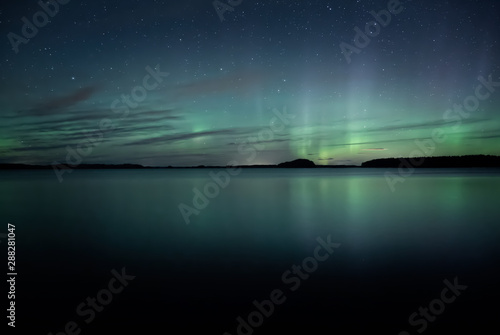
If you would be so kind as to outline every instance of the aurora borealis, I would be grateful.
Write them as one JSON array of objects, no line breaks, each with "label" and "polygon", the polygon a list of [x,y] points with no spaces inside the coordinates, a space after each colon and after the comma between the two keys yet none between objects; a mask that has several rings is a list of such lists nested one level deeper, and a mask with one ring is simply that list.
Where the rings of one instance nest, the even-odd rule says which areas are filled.
[{"label": "aurora borealis", "polygon": [[[81,148],[83,163],[132,163],[152,166],[221,165],[233,160],[245,165],[250,147],[258,148],[253,164],[273,164],[297,158],[307,158],[318,164],[358,164],[374,158],[409,156],[439,129],[446,137],[426,154],[434,156],[480,154],[500,154],[500,46],[498,42],[500,9],[497,1],[400,1],[401,11],[386,25],[371,25],[378,33],[347,61],[339,45],[346,43],[355,46],[356,26],[363,32],[368,22],[375,21],[371,11],[379,13],[398,1],[259,1],[243,0],[220,18],[211,0],[163,1],[103,1],[92,3],[71,0],[58,3],[58,11],[30,38],[13,50],[9,32],[22,37],[23,16],[33,23],[33,16],[43,8],[35,1],[6,2],[0,12],[3,46],[0,61],[0,163],[65,164],[68,150],[86,142],[89,147]],[[258,136],[271,126],[277,110],[292,115],[293,120],[266,139]]]}]

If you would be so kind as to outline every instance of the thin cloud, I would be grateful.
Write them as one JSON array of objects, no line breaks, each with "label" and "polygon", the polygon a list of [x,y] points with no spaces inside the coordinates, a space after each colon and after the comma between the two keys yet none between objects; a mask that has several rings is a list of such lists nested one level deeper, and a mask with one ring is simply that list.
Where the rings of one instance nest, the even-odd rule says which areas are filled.
[{"label": "thin cloud", "polygon": [[182,97],[187,97],[221,93],[229,91],[242,91],[260,87],[262,83],[264,83],[268,75],[262,72],[256,71],[242,71],[220,77],[201,80],[178,86],[174,88],[174,95],[179,98]]},{"label": "thin cloud", "polygon": [[149,138],[137,141],[135,141],[124,144],[126,146],[140,145],[157,144],[176,141],[192,139],[205,136],[226,135],[231,135],[237,133],[232,129],[221,129],[223,130],[207,131],[191,133],[185,133],[181,134],[167,135],[156,137]]},{"label": "thin cloud", "polygon": [[342,143],[329,145],[329,146],[338,147],[345,146],[364,145],[374,145],[382,143],[392,143],[396,142],[409,141],[417,139],[418,138],[408,138],[406,139],[400,139],[388,140],[370,141],[366,142],[346,143]]},{"label": "thin cloud", "polygon": [[30,110],[26,111],[27,114],[36,116],[49,114],[59,110],[73,106],[82,101],[89,99],[97,90],[97,86],[87,86],[76,91],[68,95],[56,98],[51,99],[41,104]]},{"label": "thin cloud", "polygon": [[[426,121],[422,122],[404,123],[386,126],[376,127],[361,130],[358,132],[375,132],[394,131],[399,130],[397,131],[412,129],[417,129],[436,128],[446,126],[454,126],[456,123],[456,121],[449,121],[441,119],[441,120]],[[469,124],[484,122],[490,121],[488,119],[471,118],[462,120],[462,122]]]}]

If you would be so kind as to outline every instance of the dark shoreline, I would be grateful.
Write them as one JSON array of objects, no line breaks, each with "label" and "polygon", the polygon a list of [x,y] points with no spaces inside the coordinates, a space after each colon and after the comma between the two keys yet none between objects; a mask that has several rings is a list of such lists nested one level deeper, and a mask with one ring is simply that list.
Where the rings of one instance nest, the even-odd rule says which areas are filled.
[{"label": "dark shoreline", "polygon": [[[64,168],[75,169],[180,169],[209,169],[240,168],[279,168],[283,169],[298,168],[401,168],[500,168],[500,156],[482,155],[471,155],[467,156],[451,156],[429,157],[397,158],[387,158],[370,160],[359,165],[316,165],[311,161],[303,159],[299,159],[274,165],[245,165],[223,166],[207,166],[203,165],[195,166],[170,166],[160,167],[144,166],[137,164],[84,164],[73,166],[60,165],[55,167],[62,169]],[[0,170],[39,170],[54,169],[52,165],[7,164],[0,164]]]}]

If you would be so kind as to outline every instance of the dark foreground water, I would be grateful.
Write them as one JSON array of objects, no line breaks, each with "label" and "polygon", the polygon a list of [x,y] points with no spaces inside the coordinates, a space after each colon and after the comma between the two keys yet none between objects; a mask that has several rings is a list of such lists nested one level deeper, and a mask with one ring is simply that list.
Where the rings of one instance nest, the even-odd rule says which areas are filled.
[{"label": "dark foreground water", "polygon": [[[209,170],[76,170],[59,184],[52,171],[5,171],[0,174],[1,233],[7,233],[7,222],[16,225],[16,334],[150,334],[154,333],[205,334],[288,334],[292,333],[351,334],[485,334],[489,325],[498,330],[500,267],[500,170],[420,170],[396,185],[393,193],[384,178],[386,170],[368,169],[307,170],[253,169],[232,177],[225,188],[206,187],[213,199],[196,198],[198,209],[193,205],[194,187],[202,192],[210,181]],[[2,323],[7,324],[8,286],[4,286],[2,295]],[[4,236],[1,244],[3,276],[7,273],[7,241]],[[187,225],[179,209],[181,203],[194,209]]]}]

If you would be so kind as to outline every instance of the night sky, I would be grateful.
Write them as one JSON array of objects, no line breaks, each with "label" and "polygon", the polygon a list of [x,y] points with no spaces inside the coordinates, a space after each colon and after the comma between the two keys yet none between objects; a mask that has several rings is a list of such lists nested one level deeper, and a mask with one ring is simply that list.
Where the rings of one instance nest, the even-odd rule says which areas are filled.
[{"label": "night sky", "polygon": [[[218,13],[211,0],[135,1],[59,1],[57,14],[50,0],[39,4],[35,0],[3,2],[0,14],[2,43],[0,62],[0,163],[55,164],[106,163],[134,163],[152,166],[225,165],[231,161],[241,164],[273,164],[297,158],[307,158],[318,164],[358,164],[374,158],[426,155],[500,154],[500,54],[499,35],[500,4],[497,0],[465,1],[350,1],[261,1],[243,0],[221,1],[229,11]],[[369,11],[381,12],[392,9],[391,22],[382,12],[379,23],[368,25],[369,35],[358,35],[356,27],[365,33],[365,24],[376,19]],[[39,13],[44,3],[53,17]],[[29,28],[35,20],[41,27]]]}]

